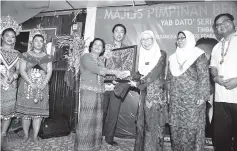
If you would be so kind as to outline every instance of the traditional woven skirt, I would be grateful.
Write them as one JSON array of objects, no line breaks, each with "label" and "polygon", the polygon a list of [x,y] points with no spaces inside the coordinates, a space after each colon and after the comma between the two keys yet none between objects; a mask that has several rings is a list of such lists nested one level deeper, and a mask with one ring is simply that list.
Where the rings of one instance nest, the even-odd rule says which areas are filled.
[{"label": "traditional woven skirt", "polygon": [[78,151],[96,151],[100,149],[101,148],[102,140],[102,129],[103,111],[102,104],[103,96],[102,94],[91,91],[81,90],[80,93],[80,109],[78,125],[77,124],[76,130],[75,149],[73,150]]},{"label": "traditional woven skirt", "polygon": [[1,87],[1,97],[0,95],[1,101],[1,105],[0,103],[1,109],[1,119],[6,120],[10,119],[10,118],[15,116],[15,111],[16,95],[17,90],[16,85],[16,81],[14,81],[11,85],[10,84],[8,89],[6,89],[6,90]]},{"label": "traditional woven skirt", "polygon": [[17,97],[16,108],[17,116],[22,117],[26,117],[24,116],[31,117],[39,116],[42,117],[48,117],[49,115],[49,90],[48,86],[47,84],[46,88],[41,91],[40,90],[40,95],[43,97],[36,102],[36,98],[35,96],[39,93],[35,91],[37,90],[31,90],[28,83],[25,80],[21,79],[18,91]]}]

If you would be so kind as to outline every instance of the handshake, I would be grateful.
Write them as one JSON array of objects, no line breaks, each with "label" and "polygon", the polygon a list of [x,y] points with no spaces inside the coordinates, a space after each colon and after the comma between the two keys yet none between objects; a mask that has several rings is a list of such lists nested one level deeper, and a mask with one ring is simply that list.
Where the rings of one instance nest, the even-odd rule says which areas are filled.
[{"label": "handshake", "polygon": [[129,80],[131,81],[127,84],[129,84],[133,87],[137,87],[141,82],[142,75],[138,72],[140,71],[137,72],[131,75],[132,76],[132,80]]},{"label": "handshake", "polygon": [[120,79],[124,79],[130,76],[131,74],[131,72],[129,71],[123,71],[115,70],[115,71],[114,75],[118,78]]},{"label": "handshake", "polygon": [[130,86],[135,87],[137,87],[137,84],[140,83],[140,80],[142,76],[139,72],[135,72],[137,73],[132,73],[134,74],[130,75],[132,80],[130,82],[126,83],[117,83],[115,87],[114,88],[114,92],[115,96],[117,96],[119,98],[124,99],[129,91]]}]

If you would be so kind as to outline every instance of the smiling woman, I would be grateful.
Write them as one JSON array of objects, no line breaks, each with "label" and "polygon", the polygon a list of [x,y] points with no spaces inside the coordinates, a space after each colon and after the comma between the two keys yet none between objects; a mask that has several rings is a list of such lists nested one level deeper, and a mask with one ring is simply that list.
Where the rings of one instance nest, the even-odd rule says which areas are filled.
[{"label": "smiling woman", "polygon": [[79,120],[76,128],[75,151],[95,151],[100,150],[102,142],[102,128],[103,114],[102,95],[105,90],[104,85],[104,76],[108,74],[113,75],[119,78],[126,78],[131,73],[128,71],[112,70],[105,68],[104,58],[99,56],[104,52],[105,44],[103,40],[99,38],[95,38],[90,44],[89,49],[89,53],[84,54],[81,58],[80,63],[80,91]]},{"label": "smiling woman", "polygon": [[171,129],[171,135],[172,149],[175,151],[185,150],[200,151],[204,151],[205,131],[205,111],[206,105],[205,101],[208,101],[210,98],[209,74],[208,61],[204,53],[204,51],[194,46],[196,45],[195,36],[191,32],[186,30],[178,33],[177,38],[177,47],[176,52],[169,57],[169,66],[168,70],[167,77],[169,100],[169,118]]},{"label": "smiling woman", "polygon": [[151,49],[151,47],[152,47],[154,42],[153,41],[153,37],[152,36],[148,34],[144,34],[141,40],[141,44],[143,48],[147,50]]},{"label": "smiling woman", "polygon": [[42,118],[49,116],[49,93],[48,84],[50,80],[52,73],[52,60],[51,56],[47,55],[44,47],[46,35],[41,29],[36,29],[31,32],[33,38],[32,41],[32,49],[29,51],[24,53],[20,65],[20,69],[21,77],[18,94],[17,95],[18,99],[16,105],[16,111],[22,119],[23,128],[25,136],[24,137],[24,141],[27,141],[29,136],[29,130],[32,119],[33,122],[33,132],[34,130],[33,138],[34,142],[38,143],[38,134],[41,124]]},{"label": "smiling woman", "polygon": [[135,85],[141,90],[137,118],[137,127],[136,142],[134,148],[135,151],[148,151],[163,150],[164,141],[164,135],[165,125],[167,117],[167,104],[164,93],[164,80],[166,61],[166,54],[164,50],[160,50],[159,46],[156,41],[153,31],[147,30],[149,31],[144,31],[141,35],[141,45],[139,57],[139,71],[143,76],[140,82]]},{"label": "smiling woman", "polygon": [[1,112],[0,116],[1,120],[1,141],[3,145],[3,139],[5,136],[11,121],[11,118],[15,116],[15,105],[16,99],[17,85],[17,81],[19,70],[19,65],[20,53],[16,50],[14,48],[16,40],[16,35],[18,35],[21,29],[17,22],[11,17],[9,16],[2,16],[0,23],[1,28],[0,32],[1,36],[0,59],[0,78],[1,90],[1,103],[0,101]]},{"label": "smiling woman", "polygon": [[145,31],[141,34],[140,42],[141,40],[141,45],[140,49],[138,71],[144,76],[145,76],[154,68],[158,61],[161,55],[159,46],[156,41],[155,36],[153,32],[149,30]]}]

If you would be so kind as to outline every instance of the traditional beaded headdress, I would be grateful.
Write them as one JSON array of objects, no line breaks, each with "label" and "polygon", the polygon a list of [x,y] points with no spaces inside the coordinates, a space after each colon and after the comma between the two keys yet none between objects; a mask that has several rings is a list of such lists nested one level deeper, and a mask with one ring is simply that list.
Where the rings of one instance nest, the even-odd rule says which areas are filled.
[{"label": "traditional beaded headdress", "polygon": [[37,35],[42,35],[44,38],[44,43],[46,43],[47,38],[47,34],[46,33],[41,26],[42,25],[37,25],[37,28],[35,28],[30,31],[30,35],[28,36],[30,36],[30,40],[32,41],[34,36]]},{"label": "traditional beaded headdress", "polygon": [[0,20],[0,27],[1,25],[0,31],[1,35],[3,31],[9,28],[12,28],[16,33],[16,35],[18,35],[22,29],[22,26],[17,23],[15,19],[8,15],[9,16],[2,16]]}]

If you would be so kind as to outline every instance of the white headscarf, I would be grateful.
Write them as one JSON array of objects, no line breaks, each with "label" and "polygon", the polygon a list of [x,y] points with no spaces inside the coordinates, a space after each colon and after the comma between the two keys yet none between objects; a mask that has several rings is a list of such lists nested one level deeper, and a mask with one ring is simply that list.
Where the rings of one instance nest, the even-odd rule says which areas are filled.
[{"label": "white headscarf", "polygon": [[[171,72],[173,76],[179,76],[185,72],[196,60],[198,57],[204,53],[204,51],[197,47],[195,47],[196,43],[194,35],[189,31],[185,30],[186,31],[181,31],[185,34],[186,38],[186,45],[182,48],[177,47],[176,52],[169,57],[169,61],[170,65],[169,67]],[[182,69],[181,67],[182,64]]]},{"label": "white headscarf", "polygon": [[[160,48],[157,42],[153,32],[151,30],[147,30],[141,33],[140,41],[145,34],[149,34],[153,39],[153,45],[150,50],[147,50],[140,46],[139,59],[139,63],[138,70],[140,73],[141,74],[145,76],[155,67],[159,60],[159,59],[161,56]],[[146,66],[146,62],[149,62],[148,66],[147,64]]]}]

